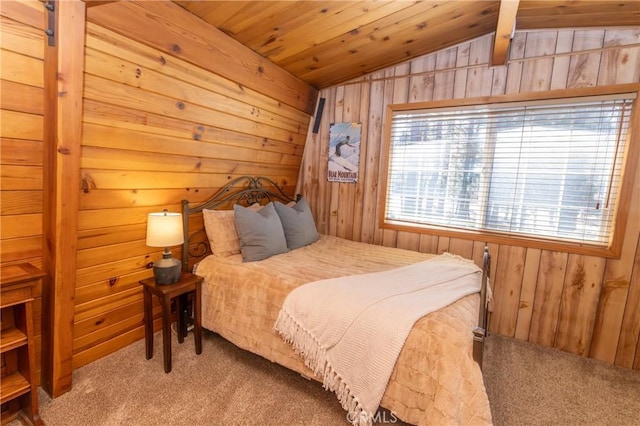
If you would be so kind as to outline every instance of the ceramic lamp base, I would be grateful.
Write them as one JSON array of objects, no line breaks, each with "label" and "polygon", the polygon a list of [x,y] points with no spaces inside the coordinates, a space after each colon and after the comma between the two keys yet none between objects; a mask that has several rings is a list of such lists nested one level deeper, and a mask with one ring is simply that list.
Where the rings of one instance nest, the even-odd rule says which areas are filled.
[{"label": "ceramic lamp base", "polygon": [[170,252],[163,252],[163,258],[154,263],[153,271],[156,284],[161,285],[172,284],[179,281],[181,274],[181,261],[172,257]]}]

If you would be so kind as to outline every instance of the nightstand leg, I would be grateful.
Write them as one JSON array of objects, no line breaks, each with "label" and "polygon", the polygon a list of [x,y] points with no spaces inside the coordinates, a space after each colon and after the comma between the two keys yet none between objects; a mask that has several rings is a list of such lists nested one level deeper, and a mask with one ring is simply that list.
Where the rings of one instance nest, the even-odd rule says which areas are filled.
[{"label": "nightstand leg", "polygon": [[191,313],[190,310],[189,295],[190,293],[180,296],[183,297],[182,303],[183,301],[183,318],[182,316],[183,321],[182,325],[183,337],[185,339],[188,334],[188,328],[190,321],[190,317]]},{"label": "nightstand leg", "polygon": [[167,294],[162,298],[163,308],[163,341],[164,363],[164,367],[165,373],[169,373],[171,370],[171,332],[170,328],[171,322],[171,299]]},{"label": "nightstand leg", "polygon": [[201,320],[201,281],[198,281],[196,285],[195,297],[194,304],[194,337],[196,349],[196,354],[202,354],[202,343]]},{"label": "nightstand leg", "polygon": [[180,295],[175,298],[176,302],[177,320],[177,327],[178,343],[183,343],[186,332],[185,309],[185,301],[184,295]]},{"label": "nightstand leg", "polygon": [[153,358],[153,327],[152,304],[152,296],[147,287],[145,286],[143,291],[144,295],[144,315],[145,337],[146,360]]}]

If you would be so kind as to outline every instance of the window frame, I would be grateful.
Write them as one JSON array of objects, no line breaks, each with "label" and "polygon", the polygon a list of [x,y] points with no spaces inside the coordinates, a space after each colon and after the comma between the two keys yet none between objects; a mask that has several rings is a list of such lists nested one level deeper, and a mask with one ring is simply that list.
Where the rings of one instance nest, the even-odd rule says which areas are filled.
[{"label": "window frame", "polygon": [[[411,232],[517,246],[612,258],[619,258],[621,252],[631,205],[631,199],[640,161],[640,83],[631,83],[609,86],[558,90],[482,97],[387,105],[386,111],[383,147],[381,154],[381,189],[379,193],[379,214],[378,221],[380,229]],[[550,237],[535,237],[512,235],[486,230],[463,230],[444,226],[421,224],[410,224],[386,219],[392,122],[394,112],[421,110],[432,108],[456,107],[495,104],[506,104],[516,102],[554,100],[558,99],[621,94],[636,93],[636,98],[633,102],[622,168],[620,189],[618,193],[612,234],[608,245],[593,243],[580,243],[554,239]]]}]

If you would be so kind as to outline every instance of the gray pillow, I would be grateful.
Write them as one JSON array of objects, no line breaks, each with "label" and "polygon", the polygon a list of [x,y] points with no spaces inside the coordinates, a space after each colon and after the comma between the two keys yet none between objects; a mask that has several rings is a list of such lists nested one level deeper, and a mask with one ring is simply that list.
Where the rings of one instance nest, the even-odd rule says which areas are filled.
[{"label": "gray pillow", "polygon": [[275,202],[275,208],[281,220],[288,248],[291,250],[308,245],[318,240],[319,236],[316,227],[309,205],[303,197],[294,206],[290,207],[279,202]]},{"label": "gray pillow", "polygon": [[245,262],[261,260],[277,254],[287,252],[287,245],[282,225],[273,203],[269,203],[257,212],[238,205],[234,205],[234,214],[235,224],[240,243],[240,250]]}]

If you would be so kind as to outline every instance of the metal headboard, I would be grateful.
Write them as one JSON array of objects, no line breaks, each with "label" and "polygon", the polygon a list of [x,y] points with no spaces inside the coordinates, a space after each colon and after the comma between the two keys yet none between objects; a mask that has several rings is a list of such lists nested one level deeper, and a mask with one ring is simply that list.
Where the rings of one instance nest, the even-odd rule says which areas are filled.
[{"label": "metal headboard", "polygon": [[203,209],[213,209],[230,203],[248,206],[256,203],[263,204],[273,201],[279,201],[286,203],[299,200],[299,196],[293,199],[285,193],[276,182],[269,178],[263,177],[242,176],[230,181],[213,196],[203,203],[193,207],[189,207],[189,200],[182,200],[183,233],[184,239],[182,254],[182,269],[186,272],[189,268],[188,260],[191,256],[201,258],[211,253],[211,251],[204,227],[189,235],[189,218],[191,214],[202,212]]}]

